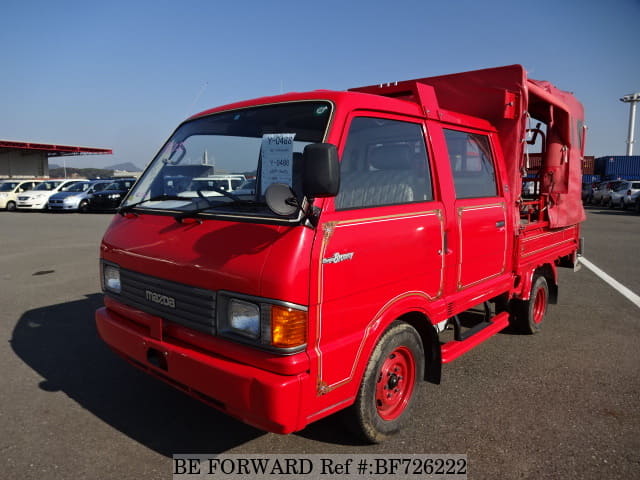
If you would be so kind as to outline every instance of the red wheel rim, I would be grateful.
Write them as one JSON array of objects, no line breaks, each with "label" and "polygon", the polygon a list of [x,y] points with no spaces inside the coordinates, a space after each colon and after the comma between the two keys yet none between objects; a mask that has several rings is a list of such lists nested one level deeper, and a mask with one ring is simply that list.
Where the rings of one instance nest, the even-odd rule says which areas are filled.
[{"label": "red wheel rim", "polygon": [[542,322],[545,314],[547,301],[546,296],[546,292],[544,288],[539,288],[536,293],[534,301],[533,310],[533,323],[538,324]]},{"label": "red wheel rim", "polygon": [[411,397],[415,383],[416,365],[414,357],[412,353],[408,348],[401,346],[392,351],[385,359],[382,365],[378,375],[375,392],[375,398],[376,408],[379,415],[383,420],[393,420],[399,417],[405,409]]}]

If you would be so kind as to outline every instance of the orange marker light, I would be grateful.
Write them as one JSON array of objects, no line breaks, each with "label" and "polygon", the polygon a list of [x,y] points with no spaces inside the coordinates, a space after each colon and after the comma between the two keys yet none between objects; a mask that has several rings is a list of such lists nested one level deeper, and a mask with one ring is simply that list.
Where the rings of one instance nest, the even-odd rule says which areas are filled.
[{"label": "orange marker light", "polygon": [[286,307],[272,305],[271,310],[272,345],[281,348],[290,348],[299,346],[306,343],[307,324],[307,312]]}]

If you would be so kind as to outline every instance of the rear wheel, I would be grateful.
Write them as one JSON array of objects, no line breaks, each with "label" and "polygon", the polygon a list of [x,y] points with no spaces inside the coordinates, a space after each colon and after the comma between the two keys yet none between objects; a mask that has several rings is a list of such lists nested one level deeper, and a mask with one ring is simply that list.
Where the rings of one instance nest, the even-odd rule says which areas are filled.
[{"label": "rear wheel", "polygon": [[376,346],[370,358],[354,405],[345,411],[345,418],[350,429],[367,442],[378,443],[399,431],[410,417],[410,411],[419,391],[418,382],[424,375],[424,350],[420,336],[412,326],[403,322],[397,322],[386,331]]},{"label": "rear wheel", "polygon": [[13,201],[9,201],[6,205],[6,209],[9,211],[15,211],[16,209],[16,203]]},{"label": "rear wheel", "polygon": [[531,290],[530,299],[525,301],[519,300],[514,301],[512,316],[512,324],[520,333],[532,334],[539,333],[546,314],[549,298],[549,290],[547,282],[544,276],[539,275],[534,277]]}]

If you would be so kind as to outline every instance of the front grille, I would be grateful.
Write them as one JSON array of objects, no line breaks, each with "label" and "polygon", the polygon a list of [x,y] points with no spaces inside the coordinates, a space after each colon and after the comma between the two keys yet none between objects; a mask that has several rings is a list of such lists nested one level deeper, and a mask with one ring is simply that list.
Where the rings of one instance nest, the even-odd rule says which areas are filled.
[{"label": "front grille", "polygon": [[215,335],[215,320],[216,292],[187,285],[176,283],[120,268],[121,293],[118,295],[108,292],[121,302],[143,311],[191,328]]},{"label": "front grille", "polygon": [[50,202],[48,203],[53,204],[62,204],[63,202],[63,200],[53,199],[48,201]]}]

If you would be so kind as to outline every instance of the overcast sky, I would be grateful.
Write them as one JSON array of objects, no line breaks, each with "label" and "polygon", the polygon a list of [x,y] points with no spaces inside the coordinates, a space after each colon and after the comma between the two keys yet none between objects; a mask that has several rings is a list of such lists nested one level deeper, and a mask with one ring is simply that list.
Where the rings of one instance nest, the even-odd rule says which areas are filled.
[{"label": "overcast sky", "polygon": [[[3,0],[0,36],[0,139],[111,148],[115,155],[68,158],[67,166],[103,166],[126,161],[144,167],[181,120],[198,111],[239,100],[285,92],[324,89],[342,90],[352,87],[517,63],[524,65],[532,78],[549,80],[561,89],[572,91],[585,106],[589,128],[587,155],[625,155],[629,107],[618,100],[622,95],[640,91],[640,0],[558,0],[511,1],[493,0],[297,1],[124,1],[90,2]],[[640,154],[640,124],[636,130],[635,154]]]}]

